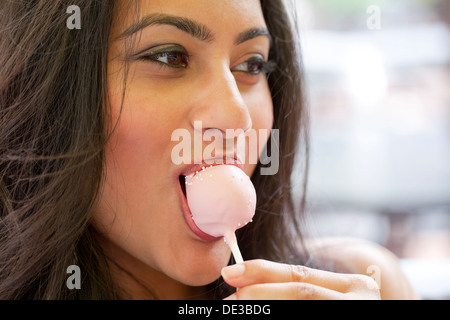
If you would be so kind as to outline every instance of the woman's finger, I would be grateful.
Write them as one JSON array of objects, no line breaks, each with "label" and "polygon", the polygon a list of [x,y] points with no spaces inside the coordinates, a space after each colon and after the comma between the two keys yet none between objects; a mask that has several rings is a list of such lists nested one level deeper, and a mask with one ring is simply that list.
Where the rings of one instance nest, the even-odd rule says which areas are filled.
[{"label": "woman's finger", "polygon": [[361,280],[355,275],[335,273],[301,266],[278,263],[265,260],[250,260],[242,263],[229,266],[222,269],[222,276],[227,283],[237,288],[242,288],[247,286],[256,284],[289,282],[296,283],[307,283],[318,286],[341,292],[347,292],[356,282]]},{"label": "woman's finger", "polygon": [[341,300],[346,298],[345,294],[329,289],[308,283],[298,282],[289,282],[287,283],[271,283],[257,284],[244,287],[228,297],[224,300],[304,300]]}]

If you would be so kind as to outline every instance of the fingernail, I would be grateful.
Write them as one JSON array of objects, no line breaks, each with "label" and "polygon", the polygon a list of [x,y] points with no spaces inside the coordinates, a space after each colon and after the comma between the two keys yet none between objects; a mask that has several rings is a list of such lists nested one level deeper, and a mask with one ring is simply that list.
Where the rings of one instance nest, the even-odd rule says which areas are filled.
[{"label": "fingernail", "polygon": [[223,268],[221,273],[223,278],[227,280],[239,277],[243,275],[245,271],[245,266],[243,263],[239,263],[237,264],[236,264]]}]

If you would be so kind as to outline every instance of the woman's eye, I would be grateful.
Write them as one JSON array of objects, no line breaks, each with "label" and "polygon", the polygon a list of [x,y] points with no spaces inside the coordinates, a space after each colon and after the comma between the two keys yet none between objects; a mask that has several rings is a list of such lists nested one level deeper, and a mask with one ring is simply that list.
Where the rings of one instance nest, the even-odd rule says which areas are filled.
[{"label": "woman's eye", "polygon": [[159,53],[149,57],[154,60],[165,64],[172,67],[181,68],[186,68],[188,64],[188,57],[185,53],[179,52],[167,52],[163,53]]},{"label": "woman's eye", "polygon": [[255,56],[237,65],[230,70],[234,71],[238,71],[247,73],[251,75],[257,75],[261,73],[262,72],[268,72],[272,71],[267,68],[268,64],[263,58],[259,56]]},{"label": "woman's eye", "polygon": [[143,54],[138,58],[143,60],[161,64],[163,66],[175,68],[187,68],[189,61],[189,56],[187,52],[183,48],[179,46],[170,46],[168,47],[158,48],[155,50],[150,50]]}]

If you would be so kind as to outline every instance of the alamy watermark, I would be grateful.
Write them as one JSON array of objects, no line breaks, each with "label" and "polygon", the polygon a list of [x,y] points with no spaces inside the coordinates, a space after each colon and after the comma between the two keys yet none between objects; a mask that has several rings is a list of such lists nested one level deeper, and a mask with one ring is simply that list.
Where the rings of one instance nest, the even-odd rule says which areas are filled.
[{"label": "alamy watermark", "polygon": [[76,265],[71,265],[67,267],[66,272],[68,274],[72,274],[67,278],[66,283],[67,288],[71,290],[76,289],[81,289],[81,274],[80,267]]},{"label": "alamy watermark", "polygon": [[67,18],[66,23],[67,28],[71,30],[76,29],[81,29],[81,12],[79,6],[75,5],[72,5],[67,7],[66,13],[71,15]]},{"label": "alamy watermark", "polygon": [[375,5],[371,5],[366,9],[366,13],[369,15],[366,21],[366,25],[369,30],[380,30],[381,28],[381,9],[379,6]]},{"label": "alamy watermark", "polygon": [[[179,142],[172,148],[171,155],[171,159],[174,164],[199,164],[203,163],[210,164],[220,164],[234,163],[236,159],[242,164],[253,164],[262,163],[260,175],[274,175],[278,172],[279,166],[279,129],[260,129],[257,131],[253,129],[245,131],[241,129],[227,129],[224,131],[216,129],[208,129],[203,132],[202,121],[194,121],[194,130],[193,137],[189,130],[181,128],[173,131],[171,137],[171,141]],[[267,145],[261,152],[258,147],[260,143],[266,143],[270,138],[270,155],[268,154]]]}]

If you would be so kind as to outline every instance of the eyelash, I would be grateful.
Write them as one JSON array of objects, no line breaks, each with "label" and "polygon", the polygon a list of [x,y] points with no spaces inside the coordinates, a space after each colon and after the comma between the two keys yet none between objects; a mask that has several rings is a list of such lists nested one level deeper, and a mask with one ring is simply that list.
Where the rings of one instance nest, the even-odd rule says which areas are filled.
[{"label": "eyelash", "polygon": [[[153,63],[158,66],[162,68],[179,69],[185,69],[189,64],[190,55],[186,52],[184,52],[178,49],[168,50],[149,54],[144,54],[137,58],[141,60]],[[256,55],[251,57],[247,60],[232,68],[232,71],[237,72],[241,72],[251,76],[256,76],[263,72],[269,74],[274,71],[276,67],[276,63],[273,61],[266,61],[258,55]],[[253,71],[249,71],[241,70],[238,67],[243,65],[247,63],[247,68],[251,67],[251,66],[256,64],[257,69]],[[183,65],[170,64],[169,61],[170,56],[175,56],[178,55],[178,59],[174,61]],[[165,57],[166,62],[161,61],[158,59]],[[180,58],[180,55],[184,57]]]},{"label": "eyelash", "polygon": [[[164,52],[159,52],[151,54],[145,54],[138,58],[158,65],[161,67],[166,67],[176,69],[181,69],[186,68],[189,62],[189,60],[190,56],[185,52],[177,51],[162,51]],[[177,55],[181,55],[184,57],[176,61],[180,61],[183,65],[177,65],[168,63],[171,55],[173,57]],[[164,57],[166,58],[167,62],[164,62],[157,59],[159,59],[163,57]]]},{"label": "eyelash", "polygon": [[[274,71],[276,66],[274,61],[266,61],[258,56],[254,56],[232,68],[232,71],[238,72],[242,72],[246,73],[250,75],[257,75],[261,73],[262,72],[269,74]],[[247,68],[251,68],[252,65],[256,65],[257,67],[256,71],[250,71],[240,70],[236,68],[240,66],[247,64]]]}]

